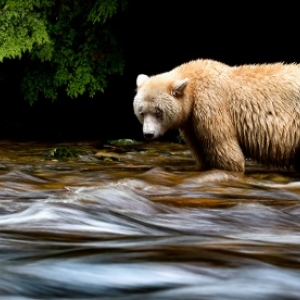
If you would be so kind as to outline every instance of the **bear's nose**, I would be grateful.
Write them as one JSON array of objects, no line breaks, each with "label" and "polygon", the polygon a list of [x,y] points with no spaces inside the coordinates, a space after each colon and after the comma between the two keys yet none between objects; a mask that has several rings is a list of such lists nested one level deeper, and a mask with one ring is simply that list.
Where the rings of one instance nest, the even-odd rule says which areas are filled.
[{"label": "bear's nose", "polygon": [[144,137],[149,140],[153,139],[154,138],[154,134],[152,133],[144,133]]}]

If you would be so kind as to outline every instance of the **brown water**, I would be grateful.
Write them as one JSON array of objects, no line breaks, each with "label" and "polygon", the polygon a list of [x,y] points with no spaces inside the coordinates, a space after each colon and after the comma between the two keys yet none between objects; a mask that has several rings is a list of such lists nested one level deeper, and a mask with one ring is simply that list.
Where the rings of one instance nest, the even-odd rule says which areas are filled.
[{"label": "brown water", "polygon": [[267,170],[248,161],[247,174],[243,175],[219,171],[197,172],[185,170],[192,162],[189,152],[183,145],[158,142],[125,147],[100,147],[90,142],[59,144],[68,149],[76,149],[80,155],[75,158],[57,159],[49,154],[57,145],[31,142],[21,143],[0,141],[0,297],[4,299],[223,299],[300,299],[300,175]]}]

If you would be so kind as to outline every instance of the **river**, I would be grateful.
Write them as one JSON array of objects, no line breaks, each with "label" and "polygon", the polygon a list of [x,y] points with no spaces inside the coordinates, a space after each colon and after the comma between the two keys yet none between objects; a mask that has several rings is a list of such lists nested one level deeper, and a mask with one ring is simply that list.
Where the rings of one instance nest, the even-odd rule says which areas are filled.
[{"label": "river", "polygon": [[[267,169],[247,160],[247,171],[244,175],[216,170],[197,172],[188,169],[194,163],[185,145],[166,142],[141,143],[130,146],[118,146],[87,142],[44,143],[33,141],[0,141],[0,299],[123,299],[127,300],[150,299],[300,299],[300,174]],[[60,150],[62,155],[56,155]]]}]

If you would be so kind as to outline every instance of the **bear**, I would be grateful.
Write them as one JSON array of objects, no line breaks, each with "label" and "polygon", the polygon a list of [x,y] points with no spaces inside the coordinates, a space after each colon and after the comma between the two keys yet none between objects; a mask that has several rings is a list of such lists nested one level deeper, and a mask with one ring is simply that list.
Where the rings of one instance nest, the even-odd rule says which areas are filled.
[{"label": "bear", "polygon": [[136,89],[133,102],[134,113],[143,126],[143,132],[145,139],[151,140],[160,137],[169,130],[178,129],[191,152],[194,158],[198,170],[218,169],[235,172],[245,172],[245,159],[251,159],[261,164],[276,167],[286,170],[295,171],[299,170],[300,146],[300,64],[280,62],[255,64],[230,65],[213,59],[197,59],[182,64],[164,73],[150,76],[143,74],[136,76]]}]

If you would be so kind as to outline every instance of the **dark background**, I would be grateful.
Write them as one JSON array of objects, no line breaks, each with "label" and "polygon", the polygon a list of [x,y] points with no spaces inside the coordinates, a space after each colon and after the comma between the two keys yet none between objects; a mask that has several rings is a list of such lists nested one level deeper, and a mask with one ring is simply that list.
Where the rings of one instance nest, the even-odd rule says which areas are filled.
[{"label": "dark background", "polygon": [[[124,17],[122,27],[126,66],[123,76],[116,76],[112,78],[105,93],[92,99],[87,98],[73,99],[60,99],[54,103],[44,100],[39,101],[32,106],[25,102],[17,86],[5,85],[1,86],[2,93],[0,105],[1,112],[0,125],[0,139],[73,140],[100,140],[126,138],[142,139],[142,128],[136,119],[133,113],[132,103],[134,95],[136,76],[141,73],[150,75],[167,71],[176,66],[189,60],[200,58],[211,58],[233,65],[238,64],[272,62],[282,61],[287,62],[300,62],[299,21],[298,8],[280,3],[264,6],[247,2],[231,5],[225,2],[183,1],[129,0],[128,9]],[[21,73],[19,61],[17,60],[1,67],[7,67],[7,82],[18,82],[18,77]]]}]

